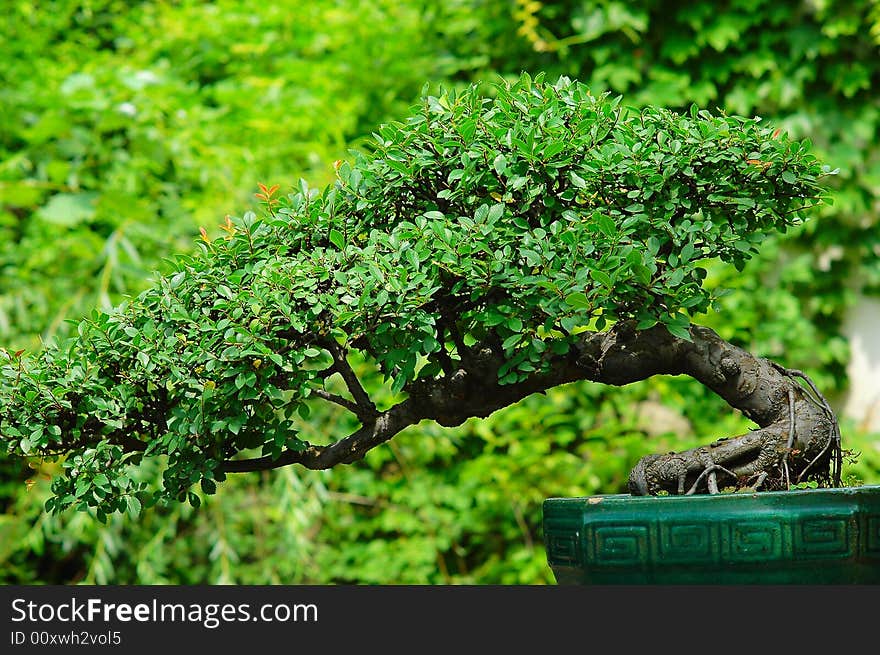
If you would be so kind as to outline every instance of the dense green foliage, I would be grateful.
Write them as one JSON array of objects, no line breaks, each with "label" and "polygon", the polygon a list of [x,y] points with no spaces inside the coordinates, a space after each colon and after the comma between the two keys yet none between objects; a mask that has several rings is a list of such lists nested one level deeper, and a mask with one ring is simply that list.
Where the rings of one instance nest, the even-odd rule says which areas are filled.
[{"label": "dense green foliage", "polygon": [[10,453],[25,456],[65,455],[66,476],[55,479],[49,509],[96,507],[100,520],[111,510],[139,512],[142,503],[128,469],[146,456],[168,455],[161,496],[200,503],[189,488],[196,482],[209,494],[226,478],[221,464],[251,447],[276,460],[284,451],[306,449],[292,416],[309,416],[306,400],[324,389],[330,368],[340,347],[359,353],[391,382],[391,392],[411,391],[411,383],[451,376],[469,343],[499,343],[507,359],[498,372],[500,384],[514,383],[550,369],[545,353],[566,354],[579,327],[631,319],[639,330],[663,323],[671,333],[688,339],[688,314],[705,313],[713,297],[702,285],[704,260],[717,257],[741,268],[767,232],[798,224],[819,195],[821,169],[807,147],[752,119],[715,117],[694,107],[685,117],[659,108],[625,113],[617,99],[592,95],[584,85],[562,78],[553,85],[525,76],[486,99],[475,86],[460,94],[426,95],[409,120],[380,127],[372,152],[337,166],[338,182],[317,193],[307,189],[277,198],[277,187],[261,188],[267,216],[226,221],[224,238],[203,237],[202,254],[179,261],[174,271],[113,312],[97,313],[79,324],[77,337],[48,345],[34,357],[0,350],[0,430]]},{"label": "dense green foliage", "polygon": [[[798,139],[809,137],[819,158],[842,170],[832,181],[834,204],[783,239],[767,239],[741,274],[728,265],[707,265],[706,289],[733,289],[705,319],[727,339],[809,373],[827,394],[845,393],[847,350],[840,323],[859,292],[878,285],[876,199],[880,182],[880,153],[873,138],[878,129],[878,9],[874,1],[838,2],[621,3],[418,1],[363,3],[141,2],[60,0],[11,3],[4,18],[0,75],[0,346],[35,349],[39,335],[66,334],[76,325],[63,322],[140,290],[166,254],[191,248],[200,224],[214,236],[225,214],[245,212],[258,182],[280,183],[284,195],[299,176],[320,187],[333,179],[332,163],[383,121],[401,117],[426,79],[452,87],[540,70],[581,79],[596,93],[624,94],[628,103],[660,105],[686,112],[691,104],[764,119]],[[0,484],[0,557],[5,581],[214,582],[520,582],[551,581],[540,542],[540,501],[545,496],[622,491],[627,469],[644,453],[703,443],[708,436],[743,431],[750,425],[690,380],[663,379],[618,390],[578,383],[452,430],[420,425],[369,455],[362,465],[321,474],[292,469],[230,478],[196,511],[183,504],[110,519],[106,527],[82,513],[42,514],[55,464],[5,459]],[[875,438],[844,423],[844,444],[862,454],[846,471],[864,481],[880,480],[880,453]],[[309,435],[336,434],[344,413],[312,408]],[[137,481],[152,484],[160,472],[145,467]]]}]

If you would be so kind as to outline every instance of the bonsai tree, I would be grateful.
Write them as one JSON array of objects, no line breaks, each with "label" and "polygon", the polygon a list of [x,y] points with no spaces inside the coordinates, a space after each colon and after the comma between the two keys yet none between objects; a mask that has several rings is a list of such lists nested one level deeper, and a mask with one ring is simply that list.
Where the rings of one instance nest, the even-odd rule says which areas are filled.
[{"label": "bonsai tree", "polygon": [[[717,492],[725,488],[779,489],[803,481],[838,485],[841,455],[839,430],[832,409],[804,374],[746,352],[690,319],[710,309],[717,293],[704,285],[707,261],[716,258],[742,268],[767,234],[799,224],[822,197],[821,179],[827,172],[801,143],[755,120],[693,109],[683,115],[656,107],[636,112],[565,77],[553,84],[525,75],[484,95],[477,89],[424,97],[406,121],[379,127],[370,151],[336,164],[336,181],[321,191],[302,183],[290,194],[260,184],[261,213],[229,218],[215,237],[203,229],[197,254],[177,259],[171,273],[111,312],[96,312],[78,324],[77,335],[33,353],[1,352],[0,433],[9,452],[28,457],[63,457],[64,474],[55,478],[48,510],[96,507],[98,514],[141,507],[143,484],[133,482],[129,471],[147,458],[165,457],[160,498],[198,503],[193,484],[211,494],[226,475],[298,464],[316,470],[354,462],[410,425],[429,419],[450,427],[577,379],[620,386],[661,374],[693,376],[758,425],[758,429],[684,452],[647,456],[635,465],[628,483],[633,494]],[[303,434],[303,419],[314,401],[336,404],[351,413],[351,433],[330,436]],[[364,377],[379,372],[389,401],[380,406]]]}]

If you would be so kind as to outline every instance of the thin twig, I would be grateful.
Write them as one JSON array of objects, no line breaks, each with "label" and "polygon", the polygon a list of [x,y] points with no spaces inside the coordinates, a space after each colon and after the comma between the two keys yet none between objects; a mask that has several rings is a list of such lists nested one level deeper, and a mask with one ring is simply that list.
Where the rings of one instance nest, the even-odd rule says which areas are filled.
[{"label": "thin twig", "polygon": [[379,411],[364,389],[348,361],[346,355],[346,351],[334,340],[330,340],[327,344],[328,349],[333,357],[336,371],[341,375],[358,408],[355,412],[360,418],[376,417]]},{"label": "thin twig", "polygon": [[341,406],[358,415],[360,411],[359,405],[339,395],[328,392],[322,389],[313,389],[312,393],[318,397]]}]

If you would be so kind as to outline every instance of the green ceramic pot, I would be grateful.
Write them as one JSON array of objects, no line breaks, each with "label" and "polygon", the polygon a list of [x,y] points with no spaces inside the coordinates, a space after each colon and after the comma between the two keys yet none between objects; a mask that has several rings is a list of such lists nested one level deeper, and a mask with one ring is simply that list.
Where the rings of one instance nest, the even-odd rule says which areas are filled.
[{"label": "green ceramic pot", "polygon": [[880,584],[880,486],[708,495],[644,497],[621,494],[576,498],[549,498],[543,503],[543,529],[548,562],[560,584]]}]

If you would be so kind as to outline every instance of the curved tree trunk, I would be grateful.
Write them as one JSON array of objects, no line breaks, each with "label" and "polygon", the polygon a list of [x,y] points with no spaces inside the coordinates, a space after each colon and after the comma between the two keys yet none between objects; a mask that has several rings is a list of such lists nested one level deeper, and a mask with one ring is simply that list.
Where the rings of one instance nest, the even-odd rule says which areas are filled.
[{"label": "curved tree trunk", "polygon": [[[719,439],[709,445],[682,452],[647,456],[638,463],[630,474],[629,487],[632,494],[719,492],[719,485],[770,489],[783,488],[806,479],[839,484],[841,449],[837,421],[828,403],[801,372],[784,368],[766,359],[759,358],[723,340],[711,329],[693,326],[690,330],[692,343],[672,337],[663,329],[637,333],[617,333],[597,345],[589,342],[579,361],[594,373],[589,378],[612,384],[623,384],[645,378],[647,373],[687,374],[702,383],[761,427],[741,436]],[[800,384],[801,379],[807,382],[809,391]]]},{"label": "curved tree trunk", "polygon": [[348,437],[324,446],[310,445],[303,450],[283,452],[281,457],[226,461],[226,472],[251,471],[298,463],[314,470],[354,462],[407,427],[427,418],[446,426],[457,426],[472,417],[484,417],[525,397],[568,382],[583,380],[621,386],[660,374],[689,375],[708,387],[760,427],[746,434],[717,440],[709,445],[682,452],[646,456],[633,469],[628,483],[631,494],[658,494],[717,493],[722,487],[778,489],[806,480],[838,485],[841,459],[840,436],[834,412],[805,375],[749,353],[723,340],[710,328],[690,326],[690,341],[672,335],[662,326],[636,332],[630,323],[620,323],[608,331],[582,333],[574,351],[552,358],[548,372],[538,373],[516,384],[498,385],[498,371],[504,362],[503,353],[489,345],[458,346],[454,371],[439,380],[420,380],[405,387],[409,398],[384,411],[378,411],[365,394],[348,366],[344,351],[335,352],[336,367],[343,375],[354,400],[336,400],[359,415],[362,426]]}]

